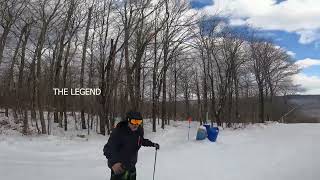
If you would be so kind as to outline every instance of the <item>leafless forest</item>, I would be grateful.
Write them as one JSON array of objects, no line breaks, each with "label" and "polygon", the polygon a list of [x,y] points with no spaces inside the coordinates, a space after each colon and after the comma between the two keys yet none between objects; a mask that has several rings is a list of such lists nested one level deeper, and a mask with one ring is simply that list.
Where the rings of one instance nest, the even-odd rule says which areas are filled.
[{"label": "leafless forest", "polygon": [[[99,123],[98,133],[109,134],[114,122],[115,117],[121,117],[129,110],[141,111],[145,118],[153,119],[153,131],[158,124],[163,128],[172,121],[185,119],[190,116],[201,123],[215,123],[232,127],[236,122],[253,123],[278,120],[287,110],[285,102],[275,97],[293,94],[301,88],[292,85],[291,76],[299,71],[293,60],[284,50],[273,44],[272,40],[260,38],[255,32],[244,32],[236,31],[219,17],[219,13],[215,16],[206,16],[191,9],[188,0],[6,0],[0,2],[0,105],[2,113],[6,116],[12,116],[23,125],[23,132],[27,135],[31,122],[35,122],[39,133],[50,134],[50,126],[56,125],[68,131],[68,114],[78,112],[81,116],[80,120],[82,129],[91,129],[93,119],[97,119]],[[53,88],[100,88],[102,92],[100,96],[53,96]]]}]

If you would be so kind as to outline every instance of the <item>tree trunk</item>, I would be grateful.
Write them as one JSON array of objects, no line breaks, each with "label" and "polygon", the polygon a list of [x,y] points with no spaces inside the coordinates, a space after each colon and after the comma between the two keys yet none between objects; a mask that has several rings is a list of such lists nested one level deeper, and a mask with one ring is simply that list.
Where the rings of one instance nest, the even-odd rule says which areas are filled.
[{"label": "tree trunk", "polygon": [[[203,71],[204,72],[203,77],[203,82],[202,80],[203,86],[203,108],[202,117],[207,117],[206,116],[206,115],[208,111],[208,95],[207,88],[208,90],[207,79],[207,70],[206,63],[204,57],[202,57]],[[206,125],[207,121],[207,119],[205,118],[203,120]]]},{"label": "tree trunk", "polygon": [[220,123],[218,119],[217,120],[215,115],[216,113],[216,104],[215,89],[213,76],[213,72],[212,72],[210,77],[211,85],[211,119],[212,117],[211,122],[212,125],[215,118],[216,120],[216,122],[218,126],[221,125],[221,121]]},{"label": "tree trunk", "polygon": [[[88,41],[89,32],[91,20],[92,11],[93,7],[91,6],[89,9],[87,23],[85,36],[83,48],[82,52],[81,67],[80,83],[80,87],[83,88],[84,86],[84,71],[86,58],[86,54]],[[82,129],[86,129],[86,125],[84,112],[85,112],[84,100],[84,96],[80,96],[81,115],[81,119]]]},{"label": "tree trunk", "polygon": [[177,58],[174,58],[174,118],[173,118],[175,122],[177,118],[176,119],[177,113],[177,79],[178,81],[177,76]]},{"label": "tree trunk", "polygon": [[1,65],[3,57],[3,54],[7,38],[10,31],[10,29],[12,25],[12,23],[9,23],[8,25],[4,27],[2,35],[0,38],[0,65]]},{"label": "tree trunk", "polygon": [[37,94],[36,97],[38,105],[38,109],[39,113],[41,126],[42,134],[46,134],[46,127],[44,119],[42,103],[42,92],[41,85],[42,81],[41,74],[41,59],[42,51],[48,26],[46,23],[44,23],[38,40],[37,47],[35,53],[35,57],[33,57],[37,59],[37,70],[35,82],[36,90]]},{"label": "tree trunk", "polygon": [[237,77],[235,74],[234,78],[235,92],[235,121],[238,123],[240,123],[240,119],[239,106],[239,82]]},{"label": "tree trunk", "polygon": [[[10,67],[9,72],[9,76],[7,81],[7,85],[6,89],[7,89],[5,92],[5,96],[10,97],[8,98],[13,98],[13,90],[14,76],[13,78],[14,71],[14,67],[16,63],[17,59],[18,52],[22,41],[23,37],[27,30],[28,24],[26,23],[22,29],[20,33],[19,39],[16,47],[14,53]],[[8,117],[8,105],[5,110],[6,114],[5,112],[6,117]],[[15,104],[14,106],[14,110],[15,109],[19,108],[16,106],[19,104]],[[15,94],[17,95],[17,90]],[[14,97],[17,98],[17,97],[18,96]]]},{"label": "tree trunk", "polygon": [[258,86],[259,90],[259,117],[260,123],[264,123],[265,119],[264,121],[264,94],[263,85],[261,83],[258,85],[259,87]]},{"label": "tree trunk", "polygon": [[[154,37],[154,61],[152,75],[152,131],[155,132],[156,132],[156,123],[157,105],[157,100],[156,96],[157,92],[157,77],[158,67],[157,52],[158,54],[157,47],[157,33]],[[155,31],[157,28],[157,24],[155,20]]]},{"label": "tree trunk", "polygon": [[[164,129],[166,118],[166,113],[167,115],[166,108],[166,93],[167,95],[166,88],[166,77],[168,64],[169,46],[169,22],[167,21],[166,24],[164,39],[163,52],[163,58],[164,60],[162,82],[162,103],[161,110],[162,108],[161,114],[161,118],[162,122],[161,124],[161,128]],[[169,20],[170,13],[169,15],[169,13],[168,0],[165,0],[166,8],[166,15],[168,19],[167,20]]]},{"label": "tree trunk", "polygon": [[[71,0],[70,3],[68,11],[66,17],[67,15],[63,28],[61,32],[62,33],[60,38],[59,45],[59,49],[56,63],[55,68],[54,87],[55,88],[59,88],[60,86],[60,78],[61,64],[63,56],[65,44],[65,37],[70,25],[70,22],[75,9],[75,1],[73,0]],[[58,96],[54,96],[53,99],[55,111],[54,114],[54,122],[59,122],[60,127],[62,127],[62,119],[59,119],[58,115],[58,111],[61,109],[57,106],[59,106],[59,102],[58,102],[60,98]]]},{"label": "tree trunk", "polygon": [[[25,34],[22,46],[21,55],[21,60],[19,70],[18,78],[18,82],[17,97],[18,106],[19,108],[21,102],[22,104],[21,106],[23,107],[25,115],[24,120],[24,133],[27,133],[29,127],[28,122],[28,118],[27,116],[28,114],[27,99],[23,99],[22,101],[22,91],[24,74],[25,60],[25,56],[26,48],[30,33],[31,29],[30,28],[30,24],[29,24]],[[29,86],[28,84],[28,88],[29,90]]]},{"label": "tree trunk", "polygon": [[107,73],[106,80],[107,81],[106,86],[106,101],[105,112],[107,116],[107,123],[106,121],[107,129],[107,133],[110,134],[110,117],[112,116],[109,116],[110,113],[112,97],[113,87],[111,87],[113,83],[113,81],[114,67],[116,52],[117,42],[114,42],[114,39],[111,39],[111,44],[109,57],[106,68]]},{"label": "tree trunk", "polygon": [[23,134],[27,135],[28,133],[29,128],[28,121],[28,113],[27,109],[24,109],[24,113],[23,126]]},{"label": "tree trunk", "polygon": [[[70,37],[66,51],[64,59],[63,74],[63,87],[67,87],[67,79],[68,65],[70,50],[71,42],[71,38],[73,37]],[[64,129],[66,132],[68,128],[67,125],[67,104],[66,100],[67,96],[63,96],[62,99],[63,97],[62,107],[62,111],[64,114]]]}]

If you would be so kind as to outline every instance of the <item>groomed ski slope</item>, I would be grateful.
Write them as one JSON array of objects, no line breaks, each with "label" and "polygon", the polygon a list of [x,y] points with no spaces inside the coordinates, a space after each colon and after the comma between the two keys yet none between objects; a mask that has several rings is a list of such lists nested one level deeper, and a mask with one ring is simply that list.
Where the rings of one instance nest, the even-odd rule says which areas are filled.
[{"label": "groomed ski slope", "polygon": [[[210,180],[320,180],[320,124],[279,124],[275,123],[267,124],[250,125],[244,129],[231,130],[229,129],[221,130],[217,142],[213,144],[207,140],[199,141],[194,141],[198,123],[192,123],[190,135],[191,139],[187,141],[188,126],[186,122],[173,123],[164,130],[160,129],[156,134],[152,133],[150,124],[146,123],[146,137],[160,144],[162,148],[158,151],[155,180],[199,180],[203,179]],[[110,176],[110,171],[107,167],[105,158],[102,153],[102,149],[108,138],[98,135],[90,135],[88,140],[74,136],[40,136],[24,137],[16,134],[10,135],[0,135],[0,180],[108,180]],[[143,148],[139,152],[137,167],[137,180],[152,180],[155,148]]]}]

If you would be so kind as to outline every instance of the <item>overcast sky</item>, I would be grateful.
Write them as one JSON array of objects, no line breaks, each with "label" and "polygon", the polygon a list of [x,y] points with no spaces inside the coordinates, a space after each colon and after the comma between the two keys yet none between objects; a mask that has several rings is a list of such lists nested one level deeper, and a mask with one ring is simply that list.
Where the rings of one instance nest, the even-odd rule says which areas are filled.
[{"label": "overcast sky", "polygon": [[228,18],[228,22],[232,25],[241,28],[245,28],[249,25],[257,30],[262,35],[272,39],[279,46],[287,50],[287,53],[291,55],[299,66],[304,69],[298,75],[294,76],[294,82],[297,84],[301,84],[307,90],[305,94],[320,94],[320,0],[190,0],[193,8],[199,11],[213,15],[219,14],[221,16]]}]

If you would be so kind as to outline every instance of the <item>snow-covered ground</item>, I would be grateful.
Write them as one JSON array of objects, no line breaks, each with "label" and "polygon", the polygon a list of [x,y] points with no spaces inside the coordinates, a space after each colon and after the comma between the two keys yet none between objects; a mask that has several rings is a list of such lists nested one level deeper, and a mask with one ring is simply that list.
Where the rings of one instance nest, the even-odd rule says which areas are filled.
[{"label": "snow-covered ground", "polygon": [[[207,140],[201,141],[194,140],[199,123],[193,123],[191,127],[191,140],[187,140],[188,126],[186,122],[173,123],[164,130],[160,129],[156,134],[151,132],[150,124],[146,124],[146,137],[160,144],[162,148],[158,151],[155,180],[194,180],[198,179],[217,180],[320,180],[320,124],[276,124],[278,123],[252,125],[242,129],[233,130],[227,129],[221,130],[217,142],[213,143]],[[79,138],[75,136],[28,136],[12,135],[0,135],[0,180],[106,180],[110,178],[110,171],[107,166],[107,162],[101,151],[108,138],[98,135],[92,135],[87,138]],[[137,167],[137,180],[151,180],[153,175],[153,168],[155,148],[142,148],[139,152]]]}]

